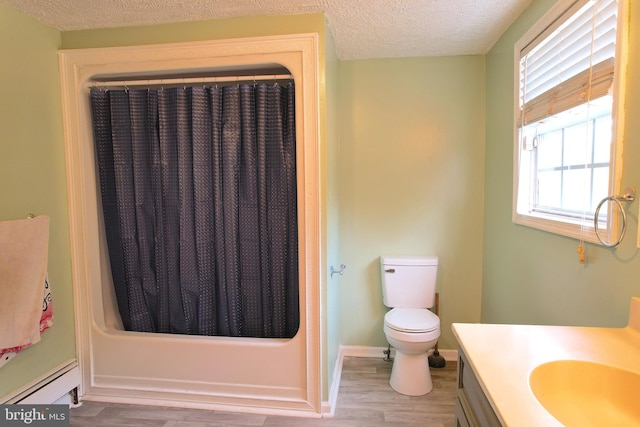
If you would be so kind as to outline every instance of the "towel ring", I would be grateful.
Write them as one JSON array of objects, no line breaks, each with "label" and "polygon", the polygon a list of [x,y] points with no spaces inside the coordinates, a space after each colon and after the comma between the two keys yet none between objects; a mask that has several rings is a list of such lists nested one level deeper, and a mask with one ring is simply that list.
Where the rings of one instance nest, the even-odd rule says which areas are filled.
[{"label": "towel ring", "polygon": [[[623,195],[615,196],[609,196],[602,199],[595,210],[594,221],[594,227],[596,236],[602,245],[608,248],[613,248],[618,246],[625,236],[627,225],[627,220],[626,213],[621,201],[632,202],[635,198],[635,189],[632,187],[628,187]],[[598,219],[600,210],[606,202],[611,202],[619,208],[622,219],[621,229],[617,239],[613,242],[607,242],[602,239],[599,232]]]}]

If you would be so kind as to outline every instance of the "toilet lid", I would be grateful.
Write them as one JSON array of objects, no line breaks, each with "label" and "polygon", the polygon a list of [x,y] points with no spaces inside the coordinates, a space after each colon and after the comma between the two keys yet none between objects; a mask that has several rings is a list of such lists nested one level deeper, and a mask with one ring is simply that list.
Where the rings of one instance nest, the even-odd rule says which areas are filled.
[{"label": "toilet lid", "polygon": [[385,315],[385,323],[390,327],[396,330],[404,332],[425,332],[432,331],[439,328],[440,322],[439,318],[434,313],[427,309],[412,309],[394,308]]}]

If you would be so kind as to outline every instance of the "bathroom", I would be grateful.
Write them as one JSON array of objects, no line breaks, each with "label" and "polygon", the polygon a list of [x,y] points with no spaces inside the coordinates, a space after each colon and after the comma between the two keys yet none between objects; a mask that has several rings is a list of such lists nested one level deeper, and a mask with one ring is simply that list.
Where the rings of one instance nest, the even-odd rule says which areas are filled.
[{"label": "bathroom", "polygon": [[[457,349],[450,325],[455,322],[550,324],[618,327],[626,324],[631,296],[640,294],[640,287],[633,278],[640,274],[638,251],[638,202],[630,205],[627,238],[614,250],[587,243],[588,263],[579,264],[575,240],[513,224],[511,219],[513,151],[512,131],[513,101],[513,44],[555,1],[535,0],[485,55],[336,61],[328,48],[324,57],[327,77],[325,131],[321,179],[326,186],[321,211],[324,223],[321,271],[322,341],[321,367],[322,401],[328,401],[341,345],[353,350],[386,348],[378,257],[387,253],[439,256],[438,284],[443,350]],[[3,134],[0,153],[0,216],[4,219],[23,218],[27,213],[46,214],[51,218],[49,274],[55,292],[56,322],[40,343],[1,370],[0,396],[12,390],[43,360],[37,346],[48,346],[48,368],[75,356],[70,230],[69,220],[57,49],[185,41],[251,35],[257,30],[267,35],[274,26],[292,33],[319,32],[327,46],[331,45],[322,15],[246,18],[212,29],[201,23],[62,33],[0,4],[0,50],[3,54],[0,126]],[[640,159],[640,120],[626,120],[622,183],[640,187],[640,170],[634,166]],[[626,85],[628,118],[640,115],[640,82],[631,78]],[[640,49],[640,10],[630,8],[630,51]],[[629,58],[629,76],[640,74],[640,57]],[[328,276],[329,266],[347,265],[343,275]]]}]

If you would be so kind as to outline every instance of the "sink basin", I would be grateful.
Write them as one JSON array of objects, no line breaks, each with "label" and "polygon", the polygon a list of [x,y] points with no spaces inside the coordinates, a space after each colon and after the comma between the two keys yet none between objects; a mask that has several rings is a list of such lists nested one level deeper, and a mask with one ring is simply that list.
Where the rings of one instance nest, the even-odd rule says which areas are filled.
[{"label": "sink basin", "polygon": [[640,426],[640,374],[610,366],[593,362],[576,360],[558,360],[537,366],[530,374],[529,383],[534,395],[546,410],[565,426]]}]

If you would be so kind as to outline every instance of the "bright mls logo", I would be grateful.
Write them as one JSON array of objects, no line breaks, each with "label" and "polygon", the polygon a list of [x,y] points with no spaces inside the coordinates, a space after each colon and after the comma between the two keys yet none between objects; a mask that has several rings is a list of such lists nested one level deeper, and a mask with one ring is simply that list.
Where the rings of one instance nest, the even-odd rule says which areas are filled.
[{"label": "bright mls logo", "polygon": [[52,427],[56,427],[69,426],[69,409],[68,405],[0,405],[0,427],[11,426],[23,426],[27,425],[31,426]]}]

